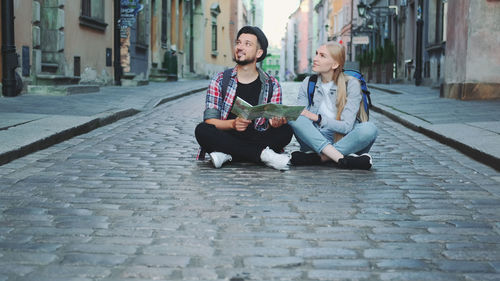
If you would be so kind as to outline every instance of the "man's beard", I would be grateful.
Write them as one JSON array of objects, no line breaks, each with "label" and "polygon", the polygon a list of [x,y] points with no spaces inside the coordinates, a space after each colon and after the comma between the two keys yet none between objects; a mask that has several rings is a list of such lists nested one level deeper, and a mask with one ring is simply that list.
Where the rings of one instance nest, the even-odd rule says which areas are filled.
[{"label": "man's beard", "polygon": [[234,54],[233,57],[233,62],[234,60],[237,64],[242,66],[247,65],[253,62],[254,60],[250,58],[248,58],[244,60],[238,60]]}]

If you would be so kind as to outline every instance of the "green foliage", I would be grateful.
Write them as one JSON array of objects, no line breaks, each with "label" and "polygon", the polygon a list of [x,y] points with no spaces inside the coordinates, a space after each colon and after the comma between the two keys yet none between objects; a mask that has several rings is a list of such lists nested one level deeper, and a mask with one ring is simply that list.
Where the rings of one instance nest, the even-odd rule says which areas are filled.
[{"label": "green foliage", "polygon": [[386,40],[384,47],[380,46],[376,48],[374,53],[370,51],[371,52],[365,52],[359,56],[357,56],[357,60],[360,62],[360,66],[363,67],[371,66],[373,64],[394,63],[396,60],[396,56],[395,47],[392,41]]},{"label": "green foliage", "polygon": [[395,48],[394,44],[390,40],[386,40],[384,49],[383,50],[383,55],[382,62],[387,63],[394,63],[396,59]]},{"label": "green foliage", "polygon": [[298,74],[296,78],[295,77],[294,81],[302,82],[306,77],[312,75],[308,73],[301,73],[303,74]]},{"label": "green foliage", "polygon": [[379,64],[383,62],[383,48],[384,47],[380,46],[376,48],[375,52],[375,56],[374,60],[375,64]]},{"label": "green foliage", "polygon": [[373,61],[373,53],[370,51],[366,51],[359,56],[357,56],[357,60],[359,61],[360,65],[360,67],[364,67],[371,66]]}]

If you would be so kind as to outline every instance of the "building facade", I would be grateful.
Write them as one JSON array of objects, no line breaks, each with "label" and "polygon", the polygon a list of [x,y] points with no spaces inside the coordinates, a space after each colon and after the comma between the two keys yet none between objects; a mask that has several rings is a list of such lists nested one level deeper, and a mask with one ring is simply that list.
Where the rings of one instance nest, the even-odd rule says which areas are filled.
[{"label": "building facade", "polygon": [[[14,9],[14,34],[16,51],[19,55],[19,67],[15,70],[22,78],[25,92],[30,84],[39,86],[84,83],[95,81],[102,84],[107,84],[112,80],[113,70],[108,58],[112,55],[113,41],[113,10],[112,1],[95,1],[84,3],[77,1],[46,0],[32,1],[12,1]],[[31,90],[35,93],[40,87]],[[89,42],[92,42],[92,48],[89,48]]]},{"label": "building facade", "polygon": [[264,60],[262,61],[261,68],[268,74],[273,76],[279,80],[280,80],[281,59],[280,58],[281,56],[279,50],[268,50],[268,54]]},{"label": "building facade", "polygon": [[314,37],[312,33],[313,27],[313,0],[301,0],[299,7],[289,18],[289,24],[287,25],[287,29],[292,29],[294,34],[287,33],[287,44],[293,44],[294,48],[293,53],[293,57],[287,59],[293,60],[293,68],[287,71],[295,73],[295,75],[310,73],[312,58],[312,46]]},{"label": "building facade", "polygon": [[[181,79],[205,78],[234,65],[232,52],[237,31],[245,25],[250,24],[262,27],[264,0],[101,0],[78,0],[74,1],[54,0],[5,0],[13,3],[13,16],[15,20],[12,24],[15,35],[15,50],[19,55],[19,66],[15,69],[23,82],[23,93],[54,93],[56,87],[66,88],[71,85],[95,89],[88,85],[99,86],[116,84],[131,85],[139,85],[153,81],[165,81]],[[1,57],[0,62],[1,67],[15,65]],[[0,69],[0,74],[3,78],[4,71]],[[4,24],[3,18],[0,24]]]},{"label": "building facade", "polygon": [[[492,0],[477,1],[419,0],[326,0],[320,1],[302,0],[298,9],[290,16],[285,36],[282,54],[284,58],[284,78],[291,79],[308,73],[315,45],[329,41],[335,41],[345,45],[347,61],[358,61],[368,82],[382,83],[409,83],[441,88],[441,96],[463,99],[487,99],[500,97],[500,59],[496,49],[500,35],[500,1]],[[314,2],[314,10],[309,7]]]},{"label": "building facade", "polygon": [[320,0],[316,5],[314,9],[317,16],[317,28],[313,31],[316,33],[317,41],[319,45],[326,43],[329,39],[331,32],[333,26],[331,20],[331,15],[333,11],[332,2],[331,0]]},{"label": "building facade", "polygon": [[500,44],[500,1],[494,1],[452,1],[448,1],[448,9],[454,13],[448,13],[448,23],[443,27],[447,32],[446,38],[444,80],[441,90],[441,96],[446,97],[466,100],[475,99],[500,99],[500,54],[497,49]]}]

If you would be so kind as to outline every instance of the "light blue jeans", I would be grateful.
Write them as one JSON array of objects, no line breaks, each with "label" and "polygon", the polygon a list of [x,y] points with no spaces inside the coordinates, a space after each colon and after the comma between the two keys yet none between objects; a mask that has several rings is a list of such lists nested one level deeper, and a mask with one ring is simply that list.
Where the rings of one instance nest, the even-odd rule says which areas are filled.
[{"label": "light blue jeans", "polygon": [[306,117],[300,115],[297,120],[288,122],[294,131],[294,134],[301,147],[301,151],[306,152],[313,151],[319,154],[328,144],[332,144],[338,151],[344,155],[347,155],[353,153],[360,154],[368,152],[374,143],[377,136],[377,127],[371,122],[356,123],[352,131],[350,132],[337,142],[333,144],[333,131],[327,130],[320,131],[319,127]]}]

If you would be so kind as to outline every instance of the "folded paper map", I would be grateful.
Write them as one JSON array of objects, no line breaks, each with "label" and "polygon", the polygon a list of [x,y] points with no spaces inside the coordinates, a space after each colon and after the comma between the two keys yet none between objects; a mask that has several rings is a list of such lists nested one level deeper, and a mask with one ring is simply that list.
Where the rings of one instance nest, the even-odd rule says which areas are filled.
[{"label": "folded paper map", "polygon": [[290,106],[279,104],[272,104],[272,103],[253,106],[248,103],[242,99],[237,96],[233,106],[231,112],[239,117],[249,120],[253,120],[257,118],[263,117],[269,119],[275,117],[284,117],[290,121],[294,121],[298,118],[305,107],[303,106]]}]

